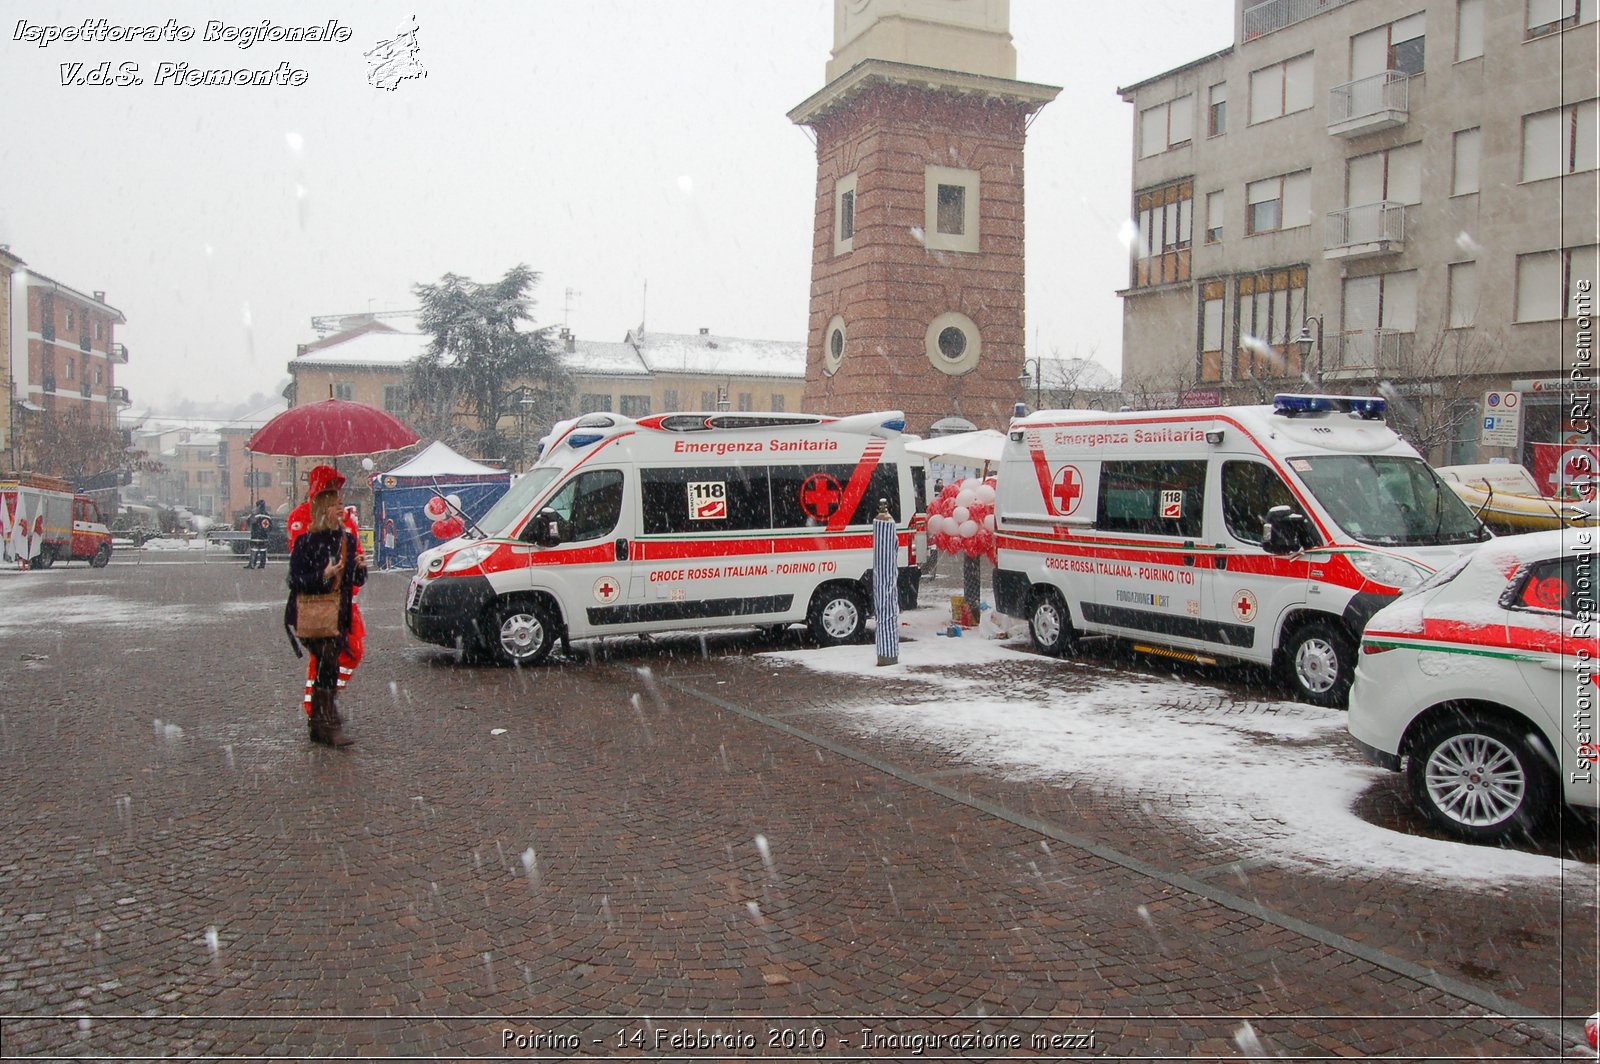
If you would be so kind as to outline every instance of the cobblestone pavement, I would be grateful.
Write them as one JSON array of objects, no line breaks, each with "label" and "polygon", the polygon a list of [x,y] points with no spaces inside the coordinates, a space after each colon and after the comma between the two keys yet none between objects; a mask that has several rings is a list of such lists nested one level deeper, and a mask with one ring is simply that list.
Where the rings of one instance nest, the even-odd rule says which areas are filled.
[{"label": "cobblestone pavement", "polygon": [[[377,573],[363,595],[371,649],[343,706],[359,745],[346,753],[310,746],[299,711],[302,674],[279,627],[283,565],[247,572],[234,561],[117,560],[104,571],[76,567],[0,578],[0,799],[9,831],[0,860],[0,1056],[301,1059],[621,1056],[1006,1059],[1341,1057],[1583,1059],[1581,1018],[1596,1010],[1594,875],[1544,891],[1464,890],[1335,868],[1294,871],[1252,859],[1156,803],[1081,781],[1015,782],[919,741],[865,734],[836,709],[896,693],[878,680],[774,671],[751,654],[768,646],[747,633],[578,646],[585,660],[520,671],[469,665],[410,640],[399,621],[405,576]],[[1012,685],[1091,682],[1096,670],[1150,668],[1097,649],[1081,662],[1023,661],[994,680]],[[1245,677],[1197,673],[1181,708],[1222,714],[1259,711]],[[1360,813],[1397,830],[1421,831],[1396,788],[1377,786]],[[1593,830],[1576,823],[1552,847],[1593,869]]]}]

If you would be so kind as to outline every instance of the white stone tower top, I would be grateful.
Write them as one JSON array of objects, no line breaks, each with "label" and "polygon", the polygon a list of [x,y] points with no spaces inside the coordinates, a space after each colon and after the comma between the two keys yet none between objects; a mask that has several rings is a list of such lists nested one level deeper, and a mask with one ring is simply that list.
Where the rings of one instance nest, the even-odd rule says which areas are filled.
[{"label": "white stone tower top", "polygon": [[1009,28],[1009,0],[834,0],[834,46],[825,77],[830,84],[865,60],[875,60],[961,72],[995,78],[1016,79],[1016,55]]}]

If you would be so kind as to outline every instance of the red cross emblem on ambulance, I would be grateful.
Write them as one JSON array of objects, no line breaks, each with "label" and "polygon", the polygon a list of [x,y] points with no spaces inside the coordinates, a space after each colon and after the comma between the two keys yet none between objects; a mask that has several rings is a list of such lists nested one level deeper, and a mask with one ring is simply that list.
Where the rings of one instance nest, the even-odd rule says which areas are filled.
[{"label": "red cross emblem on ambulance", "polygon": [[828,473],[814,473],[802,483],[799,496],[801,506],[805,513],[820,521],[827,521],[838,508],[843,498],[843,490],[836,479]]},{"label": "red cross emblem on ambulance", "polygon": [[1255,596],[1250,590],[1240,590],[1234,596],[1232,602],[1232,609],[1235,615],[1240,621],[1248,623],[1254,620],[1257,614],[1257,601]]},{"label": "red cross emblem on ambulance", "polygon": [[594,594],[597,601],[606,604],[613,602],[620,593],[620,583],[608,576],[603,576],[594,583]]},{"label": "red cross emblem on ambulance", "polygon": [[1083,497],[1083,478],[1075,466],[1067,465],[1060,468],[1055,474],[1051,491],[1052,501],[1058,513],[1069,516],[1075,512]]}]

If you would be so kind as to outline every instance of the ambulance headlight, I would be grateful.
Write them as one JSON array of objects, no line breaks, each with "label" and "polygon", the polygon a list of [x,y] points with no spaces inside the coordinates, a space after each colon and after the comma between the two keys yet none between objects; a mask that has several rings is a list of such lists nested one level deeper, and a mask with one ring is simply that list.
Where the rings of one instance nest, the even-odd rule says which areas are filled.
[{"label": "ambulance headlight", "polygon": [[1362,575],[1375,582],[1407,590],[1417,587],[1431,574],[1430,570],[1399,558],[1375,553],[1356,553],[1348,556],[1352,564]]},{"label": "ambulance headlight", "polygon": [[462,549],[454,553],[445,563],[442,571],[446,573],[460,572],[478,566],[497,550],[495,543],[480,543]]}]

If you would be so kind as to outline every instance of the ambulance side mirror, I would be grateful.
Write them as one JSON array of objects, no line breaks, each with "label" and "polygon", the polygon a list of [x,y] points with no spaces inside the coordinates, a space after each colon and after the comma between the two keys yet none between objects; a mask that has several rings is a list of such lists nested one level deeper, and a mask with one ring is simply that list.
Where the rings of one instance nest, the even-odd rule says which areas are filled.
[{"label": "ambulance side mirror", "polygon": [[546,508],[535,514],[522,538],[542,547],[556,547],[562,542],[561,529],[561,520],[554,510]]},{"label": "ambulance side mirror", "polygon": [[1292,554],[1312,545],[1313,540],[1306,516],[1286,504],[1270,508],[1263,524],[1263,549],[1272,554]]}]

